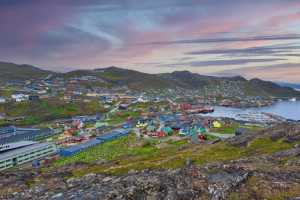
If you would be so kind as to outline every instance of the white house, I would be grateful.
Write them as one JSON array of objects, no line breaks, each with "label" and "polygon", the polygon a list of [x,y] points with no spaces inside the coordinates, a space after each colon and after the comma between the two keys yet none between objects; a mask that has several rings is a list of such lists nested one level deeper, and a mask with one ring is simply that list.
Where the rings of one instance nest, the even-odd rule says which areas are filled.
[{"label": "white house", "polygon": [[6,99],[4,97],[0,97],[0,105],[2,103],[6,103]]},{"label": "white house", "polygon": [[17,102],[21,102],[26,101],[29,99],[29,95],[23,94],[14,94],[10,96],[12,97],[11,98]]}]

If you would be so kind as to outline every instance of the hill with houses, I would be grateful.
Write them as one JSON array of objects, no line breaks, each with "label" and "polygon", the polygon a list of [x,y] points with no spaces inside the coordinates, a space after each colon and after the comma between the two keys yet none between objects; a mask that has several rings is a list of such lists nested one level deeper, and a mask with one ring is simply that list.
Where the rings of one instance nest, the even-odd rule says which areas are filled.
[{"label": "hill with houses", "polygon": [[249,96],[270,97],[300,97],[300,92],[286,86],[281,86],[275,83],[258,79],[248,80],[240,76],[234,77],[222,77],[206,76],[186,71],[177,71],[169,73],[155,74],[148,74],[137,71],[115,67],[111,67],[88,70],[77,70],[65,73],[59,73],[42,69],[29,65],[19,65],[11,63],[0,62],[0,82],[4,83],[11,81],[21,81],[42,79],[46,79],[50,77],[53,79],[58,78],[66,80],[85,77],[87,81],[93,80],[93,84],[97,85],[97,81],[102,84],[98,84],[104,87],[127,87],[132,90],[141,91],[149,90],[174,89],[182,90],[199,91],[204,94],[215,96],[236,96],[245,97]]}]

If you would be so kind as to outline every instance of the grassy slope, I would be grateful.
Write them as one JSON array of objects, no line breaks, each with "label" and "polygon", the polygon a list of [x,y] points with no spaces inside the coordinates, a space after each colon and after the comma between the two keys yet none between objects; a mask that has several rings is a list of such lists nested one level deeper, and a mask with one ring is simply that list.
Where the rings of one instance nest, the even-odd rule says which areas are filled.
[{"label": "grassy slope", "polygon": [[[273,141],[267,137],[257,138],[251,142],[247,147],[238,147],[222,142],[211,145],[195,145],[187,143],[187,141],[169,142],[166,143],[163,148],[158,148],[157,142],[144,142],[137,139],[133,134],[128,137],[125,137],[105,144],[96,146],[86,151],[80,153],[72,157],[64,158],[59,159],[55,164],[55,167],[77,162],[84,162],[92,164],[88,169],[73,170],[73,174],[76,176],[81,176],[87,173],[93,172],[97,173],[120,174],[128,172],[130,170],[157,169],[161,169],[178,168],[184,165],[187,158],[192,159],[197,165],[203,165],[211,162],[232,160],[252,156],[266,154],[270,154],[275,152],[292,148],[294,144],[287,143],[281,140]],[[97,160],[101,160],[103,159],[109,161],[108,163],[101,165],[94,165],[93,163]]]},{"label": "grassy slope", "polygon": [[88,103],[67,103],[62,101],[58,100],[43,100],[39,102],[31,103],[32,102],[12,103],[0,105],[0,111],[6,112],[7,116],[12,117],[25,116],[25,119],[19,122],[18,121],[18,125],[31,125],[40,123],[46,121],[78,115],[82,115],[95,114],[98,112],[102,112],[104,109],[101,104],[97,101],[93,101]]}]

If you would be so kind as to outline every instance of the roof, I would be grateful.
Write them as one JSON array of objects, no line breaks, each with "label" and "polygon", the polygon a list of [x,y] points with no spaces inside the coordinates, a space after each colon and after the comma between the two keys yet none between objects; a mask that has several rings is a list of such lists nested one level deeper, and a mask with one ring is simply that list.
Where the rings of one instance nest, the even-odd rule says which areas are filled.
[{"label": "roof", "polygon": [[38,137],[42,137],[51,135],[55,133],[54,131],[50,129],[45,129],[37,130],[31,129],[33,130],[17,130],[17,132],[15,133],[9,133],[2,137],[0,137],[0,143],[10,143],[18,141],[27,140],[34,140]]},{"label": "roof", "polygon": [[102,135],[97,137],[98,140],[108,140],[114,137],[116,137],[128,134],[131,131],[124,129],[116,129],[118,130],[113,130],[113,131],[107,134]]},{"label": "roof", "polygon": [[19,148],[15,150],[9,151],[5,153],[0,154],[0,160],[2,160],[7,159],[16,155],[17,154],[19,154],[32,151],[38,149],[44,148],[50,145],[53,145],[53,143],[45,142],[47,143],[39,143],[28,146],[21,148]]},{"label": "roof", "polygon": [[79,151],[93,146],[99,144],[103,142],[97,139],[93,139],[91,140],[90,140],[87,142],[76,145],[63,149],[62,150],[62,151],[66,151],[74,153],[74,152],[78,152]]},{"label": "roof", "polygon": [[[2,151],[5,151],[6,150],[18,148],[31,145],[34,144],[38,143],[37,142],[31,141],[18,141],[20,142],[6,143],[0,144],[0,148],[2,146],[8,146],[6,145],[10,146],[8,148],[4,148]],[[1,151],[1,148],[0,150]]]}]

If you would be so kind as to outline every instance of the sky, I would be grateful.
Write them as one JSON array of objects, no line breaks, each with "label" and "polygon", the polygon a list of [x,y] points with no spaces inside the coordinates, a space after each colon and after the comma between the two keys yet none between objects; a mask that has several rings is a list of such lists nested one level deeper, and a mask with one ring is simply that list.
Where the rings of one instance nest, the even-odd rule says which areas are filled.
[{"label": "sky", "polygon": [[233,75],[239,74],[249,78],[257,77],[269,80],[300,83],[300,0],[150,0],[14,0],[0,0],[0,60],[22,64],[29,64],[56,71],[68,71],[78,69],[89,69],[113,66],[132,69],[149,73],[160,73],[173,71],[188,70],[199,74]]}]

